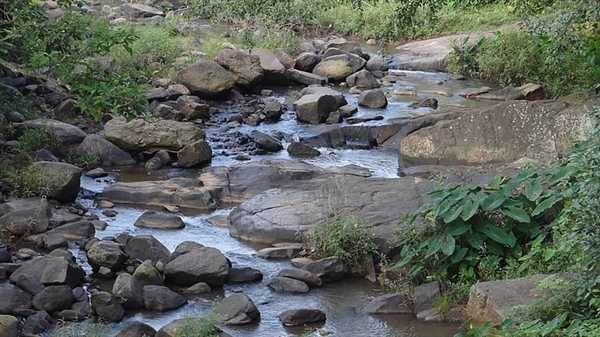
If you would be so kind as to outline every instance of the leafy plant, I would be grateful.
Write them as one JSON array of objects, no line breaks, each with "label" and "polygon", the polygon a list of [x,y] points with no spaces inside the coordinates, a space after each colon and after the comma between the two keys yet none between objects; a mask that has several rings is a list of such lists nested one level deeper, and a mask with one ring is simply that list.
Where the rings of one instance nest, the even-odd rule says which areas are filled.
[{"label": "leafy plant", "polygon": [[191,318],[186,320],[185,324],[181,328],[177,330],[175,337],[219,337],[219,329],[215,325],[214,318],[210,317],[205,318],[193,319]]},{"label": "leafy plant", "polygon": [[18,138],[19,150],[26,153],[31,153],[40,149],[47,148],[52,148],[57,142],[54,136],[45,129],[26,129]]}]

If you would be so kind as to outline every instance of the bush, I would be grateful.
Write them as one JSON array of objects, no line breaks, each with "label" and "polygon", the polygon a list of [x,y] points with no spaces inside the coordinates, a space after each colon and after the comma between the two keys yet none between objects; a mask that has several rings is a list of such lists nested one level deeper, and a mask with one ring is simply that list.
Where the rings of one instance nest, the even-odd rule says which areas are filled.
[{"label": "bush", "polygon": [[42,172],[32,166],[28,166],[24,168],[13,168],[5,171],[2,174],[9,185],[15,196],[22,198],[27,198],[37,196],[47,195],[49,193],[49,189],[42,180]]},{"label": "bush", "polygon": [[216,328],[214,319],[211,317],[206,318],[192,319],[189,319],[182,328],[177,331],[176,337],[219,337],[219,330],[220,329]]},{"label": "bush", "polygon": [[316,254],[322,257],[336,256],[342,258],[350,265],[359,265],[364,262],[364,258],[371,256],[376,252],[376,245],[373,237],[362,220],[354,216],[348,215],[338,215],[328,219],[317,227],[313,232],[309,234],[308,240],[310,247],[314,250]]},{"label": "bush", "polygon": [[52,333],[52,337],[79,337],[83,336],[90,337],[107,337],[111,335],[111,329],[108,325],[97,323],[89,323],[79,323],[65,324],[61,325]]},{"label": "bush", "polygon": [[44,129],[27,129],[19,136],[17,140],[19,144],[19,150],[26,153],[31,153],[44,148],[49,149],[55,146],[57,142],[53,135]]}]

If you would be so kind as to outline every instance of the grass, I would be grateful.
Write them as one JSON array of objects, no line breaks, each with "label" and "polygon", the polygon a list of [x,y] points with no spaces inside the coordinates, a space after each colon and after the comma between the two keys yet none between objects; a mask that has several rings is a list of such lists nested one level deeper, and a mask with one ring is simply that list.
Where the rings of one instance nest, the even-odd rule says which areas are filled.
[{"label": "grass", "polygon": [[465,8],[454,8],[446,6],[440,11],[439,15],[438,22],[432,34],[446,33],[455,33],[477,31],[486,31],[495,29],[504,25],[516,22],[519,18],[514,11],[512,7],[502,3],[498,3],[476,8],[469,9]]},{"label": "grass", "polygon": [[111,335],[111,329],[108,325],[99,323],[74,323],[72,324],[65,324],[61,325],[55,330],[53,332],[51,336],[54,337],[80,337],[84,336],[89,337],[107,337]]},{"label": "grass", "polygon": [[211,317],[206,317],[208,318],[187,319],[186,323],[179,329],[177,331],[175,337],[219,337],[219,330],[220,329],[216,328],[214,319]]}]

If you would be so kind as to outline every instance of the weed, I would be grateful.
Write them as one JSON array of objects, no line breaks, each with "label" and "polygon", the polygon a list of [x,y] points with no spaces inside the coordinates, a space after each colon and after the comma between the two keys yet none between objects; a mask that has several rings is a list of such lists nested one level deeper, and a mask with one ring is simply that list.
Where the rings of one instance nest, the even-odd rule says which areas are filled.
[{"label": "weed", "polygon": [[5,179],[11,187],[17,197],[27,198],[30,197],[46,195],[49,193],[49,188],[45,184],[43,177],[43,172],[41,172],[36,168],[32,166],[28,166],[24,168],[16,168],[3,172]]},{"label": "weed", "polygon": [[182,327],[178,329],[176,333],[176,337],[219,337],[219,329],[215,325],[215,321],[211,316],[204,318],[193,318],[186,319],[185,323]]},{"label": "weed", "polygon": [[55,137],[49,132],[45,129],[26,129],[17,139],[19,146],[19,150],[26,153],[32,153],[38,150],[45,148],[51,148],[57,144]]},{"label": "weed", "polygon": [[111,328],[107,325],[99,323],[91,323],[82,323],[62,324],[56,329],[52,332],[52,337],[79,337],[83,336],[90,337],[107,337],[111,335]]}]

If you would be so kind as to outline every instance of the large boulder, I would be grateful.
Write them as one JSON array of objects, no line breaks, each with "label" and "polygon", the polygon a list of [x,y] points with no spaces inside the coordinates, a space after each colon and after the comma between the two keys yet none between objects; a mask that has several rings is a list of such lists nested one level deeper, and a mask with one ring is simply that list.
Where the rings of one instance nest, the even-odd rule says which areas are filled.
[{"label": "large boulder", "polygon": [[467,110],[451,119],[439,122],[432,126],[418,130],[401,140],[400,149],[403,160],[429,163],[456,163],[481,164],[503,162],[513,162],[525,157],[538,160],[547,160],[555,158],[577,141],[587,137],[587,131],[591,125],[589,117],[594,101],[582,105],[559,101],[511,101],[500,103],[492,107],[481,110]]},{"label": "large boulder", "polygon": [[313,70],[313,73],[320,76],[326,77],[328,80],[337,82],[345,80],[350,75],[355,72],[352,64],[350,58],[346,55],[335,55],[324,59],[318,64],[317,64]]},{"label": "large boulder", "polygon": [[321,59],[319,56],[314,53],[309,52],[306,52],[299,54],[295,60],[295,63],[294,68],[300,70],[300,71],[311,72],[314,68],[320,61]]},{"label": "large boulder", "polygon": [[163,16],[166,14],[163,11],[157,8],[147,5],[139,3],[126,3],[121,6],[124,13],[133,17],[137,17],[142,18],[146,17]]},{"label": "large boulder", "polygon": [[174,321],[162,327],[154,337],[178,337],[188,335],[196,336],[196,331],[205,331],[207,330],[212,332],[219,337],[229,337],[231,336],[221,331],[218,327],[214,326],[210,319],[206,318],[182,318]]},{"label": "large boulder", "polygon": [[185,298],[177,293],[174,292],[168,288],[163,286],[149,285],[143,287],[144,306],[147,310],[156,311],[165,311],[172,310],[178,308],[182,306],[187,302]]},{"label": "large boulder", "polygon": [[156,333],[156,330],[150,326],[144,323],[140,322],[133,322],[126,327],[117,334],[116,337],[154,337]]},{"label": "large boulder", "polygon": [[124,247],[124,251],[129,258],[136,259],[142,261],[150,260],[154,263],[161,261],[164,263],[168,262],[170,258],[170,251],[158,240],[152,236],[148,235],[137,235],[139,236],[128,237],[124,238],[126,242]]},{"label": "large boulder", "polygon": [[380,85],[377,79],[369,70],[364,69],[351,75],[346,78],[346,83],[351,87],[356,87],[362,89],[371,89],[379,87]]},{"label": "large boulder", "polygon": [[257,130],[253,130],[250,134],[250,138],[256,143],[258,147],[268,152],[275,152],[279,151],[283,149],[281,143],[274,138],[264,133]]},{"label": "large boulder", "polygon": [[236,76],[229,71],[220,66],[218,63],[211,61],[201,61],[189,66],[180,72],[177,77],[177,81],[186,86],[192,92],[203,95],[215,95],[230,90],[236,84]]},{"label": "large boulder", "polygon": [[388,103],[387,99],[383,90],[377,89],[371,89],[373,90],[368,90],[361,93],[358,99],[359,105],[370,108],[378,109],[379,108],[385,108]]},{"label": "large boulder", "polygon": [[32,298],[30,294],[13,285],[9,283],[0,284],[0,314],[19,314],[21,310],[25,310],[31,308],[31,304]]},{"label": "large boulder", "polygon": [[335,97],[337,108],[347,104],[347,101],[343,93],[332,88],[327,86],[310,86],[301,90],[300,93],[302,95],[329,95]]},{"label": "large boulder", "polygon": [[47,200],[43,198],[31,198],[29,199],[16,199],[0,205],[0,228],[7,231],[12,234],[17,235],[32,234],[41,233],[47,230],[49,222],[49,218],[50,212]]},{"label": "large boulder", "polygon": [[73,291],[69,286],[63,285],[56,286],[51,286],[47,287],[39,293],[34,296],[33,301],[33,305],[36,309],[45,311],[51,313],[62,310],[70,308],[74,301]]},{"label": "large boulder", "polygon": [[13,316],[7,315],[0,315],[0,337],[18,337],[18,324],[19,322],[17,318]]},{"label": "large boulder", "polygon": [[78,195],[79,191],[81,173],[82,169],[70,164],[59,162],[40,161],[32,164],[32,167],[39,172],[40,179],[40,183],[47,191],[47,195],[52,198],[65,203],[74,201]]},{"label": "large boulder", "polygon": [[118,299],[110,293],[101,291],[96,291],[91,293],[91,306],[94,313],[97,316],[101,319],[110,322],[118,322],[122,320],[125,314],[123,307],[120,303]]},{"label": "large boulder", "polygon": [[128,121],[123,118],[114,118],[105,124],[104,133],[107,139],[123,149],[131,151],[137,151],[160,148],[161,149],[178,150],[196,141],[204,139],[204,134],[202,130],[192,123],[167,120],[159,120],[155,122],[147,121],[143,119],[136,119]]},{"label": "large boulder", "polygon": [[144,285],[131,275],[127,273],[120,273],[117,277],[113,285],[112,291],[113,295],[118,298],[125,309],[139,309],[144,307],[144,295],[143,288]]},{"label": "large boulder", "polygon": [[287,152],[293,157],[309,158],[318,156],[321,154],[320,151],[312,147],[307,145],[300,142],[293,142],[289,144],[287,148]]},{"label": "large boulder", "polygon": [[37,285],[36,288],[41,288],[52,285],[68,285],[71,287],[76,287],[83,284],[85,276],[83,269],[78,265],[62,257],[54,256],[45,256],[35,258],[22,264],[10,277],[11,282],[20,285]]},{"label": "large boulder", "polygon": [[286,70],[285,66],[281,63],[275,54],[271,51],[267,49],[261,48],[256,48],[251,51],[251,55],[257,55],[260,61],[260,65],[263,70],[264,74],[264,81],[271,83],[278,83],[285,82],[287,79],[285,75],[286,74]]},{"label": "large boulder", "polygon": [[263,68],[261,67],[260,58],[255,55],[251,55],[239,49],[235,49],[225,48],[220,51],[215,58],[216,62],[233,73],[237,78],[236,83],[243,86],[250,86],[260,81],[263,77]]},{"label": "large boulder", "polygon": [[323,60],[347,60],[352,68],[352,74],[362,69],[366,64],[366,60],[362,57],[354,53],[349,52],[336,48],[328,48],[323,54]]},{"label": "large boulder", "polygon": [[341,279],[346,275],[348,271],[347,267],[341,258],[333,256],[334,257],[329,257],[310,262],[302,266],[302,269],[306,270],[317,276],[324,282],[330,282],[337,281]]},{"label": "large boulder", "polygon": [[241,325],[253,323],[260,320],[260,313],[252,300],[246,294],[234,294],[227,297],[222,301],[216,305],[213,311],[216,316],[218,321],[222,324],[229,325]]},{"label": "large boulder", "polygon": [[103,240],[95,243],[88,249],[87,254],[88,261],[95,271],[97,271],[102,267],[107,268],[114,272],[120,270],[123,264],[127,259],[127,257],[123,251],[121,245],[115,242]]},{"label": "large boulder", "polygon": [[49,133],[56,142],[61,145],[73,145],[81,143],[86,136],[86,133],[76,126],[59,121],[50,119],[36,119],[26,121],[17,125],[17,127],[24,129],[44,130]]},{"label": "large boulder", "polygon": [[285,277],[295,279],[304,282],[312,287],[320,287],[322,284],[322,280],[318,275],[313,273],[306,270],[298,269],[282,269],[278,274],[279,277]]},{"label": "large boulder", "polygon": [[146,211],[138,218],[134,224],[134,226],[143,228],[164,229],[180,229],[185,227],[185,223],[181,217],[174,214],[167,213],[154,211]]},{"label": "large boulder", "polygon": [[313,124],[318,124],[323,122],[328,118],[330,113],[334,111],[338,108],[338,104],[334,96],[327,94],[309,94],[303,96],[298,100],[294,102],[294,108],[295,108],[298,121]]},{"label": "large boulder", "polygon": [[227,278],[229,272],[230,266],[228,261],[220,251],[214,248],[206,247],[199,247],[185,254],[179,256],[168,263],[165,267],[166,280],[171,283],[182,286],[190,286],[199,282],[205,282],[212,286],[219,286],[223,285]]},{"label": "large boulder", "polygon": [[208,142],[201,140],[185,145],[177,154],[179,166],[187,168],[199,165],[206,164],[210,163],[213,155],[212,150]]},{"label": "large boulder", "polygon": [[122,150],[110,142],[100,135],[93,134],[87,136],[78,147],[78,153],[83,154],[91,155],[98,159],[100,165],[107,166],[123,166],[135,164],[135,161],[130,154]]},{"label": "large boulder", "polygon": [[328,81],[327,77],[322,76],[307,72],[295,69],[288,69],[286,72],[286,76],[295,82],[306,85],[325,85]]},{"label": "large boulder", "polygon": [[372,314],[413,314],[413,308],[412,301],[409,295],[402,293],[394,293],[380,296],[373,299],[367,304],[363,310],[367,313]]},{"label": "large boulder", "polygon": [[284,293],[306,293],[310,291],[309,286],[305,282],[295,279],[287,277],[277,276],[269,281],[268,286],[273,290],[277,292]]},{"label": "large boulder", "polygon": [[136,268],[133,275],[134,279],[138,282],[144,285],[162,285],[163,281],[163,277],[159,270],[155,267],[151,260],[146,260]]},{"label": "large boulder", "polygon": [[309,324],[321,323],[326,321],[326,314],[320,310],[316,309],[293,309],[282,312],[279,316],[279,319],[283,325],[288,326],[301,326]]}]

